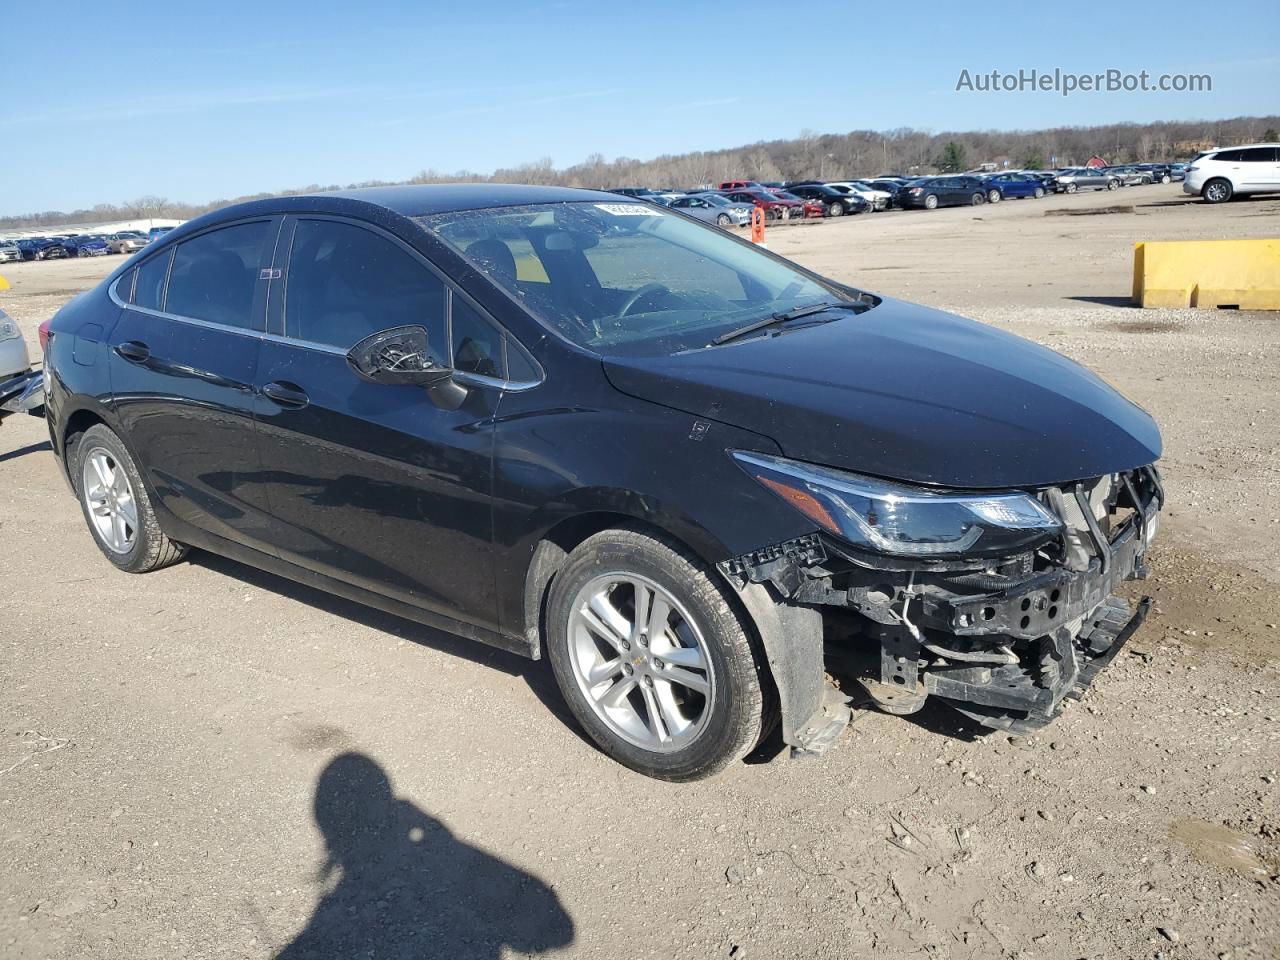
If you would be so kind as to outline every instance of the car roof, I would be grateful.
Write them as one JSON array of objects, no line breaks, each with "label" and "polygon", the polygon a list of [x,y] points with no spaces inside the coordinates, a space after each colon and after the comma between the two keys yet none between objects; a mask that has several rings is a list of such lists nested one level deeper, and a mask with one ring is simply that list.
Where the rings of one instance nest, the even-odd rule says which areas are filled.
[{"label": "car roof", "polygon": [[380,206],[406,217],[411,217],[494,207],[544,203],[602,200],[618,202],[619,195],[610,192],[558,187],[509,184],[475,183],[441,184],[373,187],[306,195],[310,198],[345,198]]}]

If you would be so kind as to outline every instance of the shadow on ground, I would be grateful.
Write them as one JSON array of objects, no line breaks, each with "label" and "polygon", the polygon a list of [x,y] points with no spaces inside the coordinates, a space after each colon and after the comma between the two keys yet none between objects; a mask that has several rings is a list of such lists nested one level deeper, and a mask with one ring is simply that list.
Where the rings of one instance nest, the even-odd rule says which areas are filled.
[{"label": "shadow on ground", "polygon": [[318,902],[304,930],[276,955],[276,960],[350,960],[367,957],[439,958],[446,960],[485,960],[510,955],[536,955],[574,942],[574,923],[554,892],[538,878],[456,838],[445,825],[405,799],[395,797],[387,773],[369,756],[345,752],[328,763],[317,781],[313,808],[316,826],[324,838],[326,857],[317,880],[332,885]]},{"label": "shadow on ground", "polygon": [[1131,308],[1138,309],[1132,300],[1132,296],[1071,296],[1063,298],[1067,300],[1107,306]]},{"label": "shadow on ground", "polygon": [[579,725],[564,702],[547,659],[533,661],[519,655],[411,621],[360,603],[336,596],[218,555],[193,550],[188,559],[191,564],[236,579],[245,584],[269,591],[369,628],[376,629],[426,647],[522,678],[543,706],[594,750],[595,746]]},{"label": "shadow on ground", "polygon": [[20,457],[33,454],[47,452],[51,452],[51,446],[49,441],[43,441],[32,444],[6,452],[0,454],[0,463],[20,458]]}]

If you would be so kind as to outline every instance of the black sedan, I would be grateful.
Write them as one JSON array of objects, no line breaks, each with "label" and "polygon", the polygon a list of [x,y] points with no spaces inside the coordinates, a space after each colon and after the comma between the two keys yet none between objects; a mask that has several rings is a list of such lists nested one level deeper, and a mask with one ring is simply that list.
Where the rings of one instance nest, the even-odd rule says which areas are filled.
[{"label": "black sedan", "polygon": [[787,187],[787,192],[796,196],[823,204],[824,216],[832,217],[863,212],[869,209],[869,204],[860,197],[843,193],[827,185],[815,183],[811,184],[798,184]]},{"label": "black sedan", "polygon": [[915,208],[934,209],[941,206],[978,205],[987,202],[987,186],[980,178],[962,175],[946,175],[918,179],[905,186],[895,198],[903,208]]},{"label": "black sedan", "polygon": [[[531,658],[547,657],[575,720],[605,753],[650,776],[683,781],[709,776],[750,753],[780,718],[782,740],[809,754],[826,750],[849,722],[852,695],[904,714],[935,698],[992,727],[1017,731],[1047,723],[1117,652],[1147,611],[1112,593],[1142,573],[1162,503],[1159,430],[1150,416],[1076,362],[1002,330],[846,286],[670,209],[604,192],[525,186],[456,183],[271,198],[226,207],[176,227],[42,324],[51,445],[100,552],[121,572],[152,572],[200,548]],[[397,731],[466,743],[467,731],[500,715],[483,702],[507,694],[502,684],[478,698],[453,698],[464,712],[449,729]],[[842,695],[828,682],[825,664],[864,655],[859,686]]]},{"label": "black sedan", "polygon": [[22,253],[23,259],[27,261],[65,258],[69,255],[68,250],[64,242],[58,239],[39,237],[18,240],[17,244]]}]

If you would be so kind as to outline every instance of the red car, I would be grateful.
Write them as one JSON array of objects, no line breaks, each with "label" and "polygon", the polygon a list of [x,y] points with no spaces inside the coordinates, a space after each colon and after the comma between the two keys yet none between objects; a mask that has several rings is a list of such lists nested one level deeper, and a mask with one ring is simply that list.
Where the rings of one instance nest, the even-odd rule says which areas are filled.
[{"label": "red car", "polygon": [[771,194],[781,199],[793,201],[800,203],[803,209],[803,217],[808,218],[822,218],[826,212],[824,205],[814,200],[804,198],[792,193],[781,190],[772,190]]},{"label": "red car", "polygon": [[761,189],[725,190],[722,195],[733,202],[750,203],[764,210],[767,219],[789,219],[793,217],[800,218],[806,216],[805,204],[797,199],[788,200]]},{"label": "red car", "polygon": [[747,180],[727,180],[720,183],[719,188],[720,191],[736,190],[760,190],[765,189],[761,184],[755,181]]}]

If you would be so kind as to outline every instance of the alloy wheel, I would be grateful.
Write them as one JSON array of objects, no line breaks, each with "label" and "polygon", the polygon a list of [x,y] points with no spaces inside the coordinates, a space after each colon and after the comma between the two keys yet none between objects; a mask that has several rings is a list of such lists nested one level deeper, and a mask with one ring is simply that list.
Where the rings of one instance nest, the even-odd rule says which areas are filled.
[{"label": "alloy wheel", "polygon": [[100,540],[114,553],[125,554],[132,549],[138,533],[138,511],[131,484],[121,463],[107,449],[99,447],[88,452],[84,459],[81,488],[87,510]]},{"label": "alloy wheel", "polygon": [[615,734],[641,749],[667,753],[686,748],[704,731],[714,708],[717,691],[714,671],[701,631],[678,600],[651,580],[634,574],[617,572],[595,577],[580,590],[572,602],[568,635],[569,657],[576,682],[592,712]]}]

